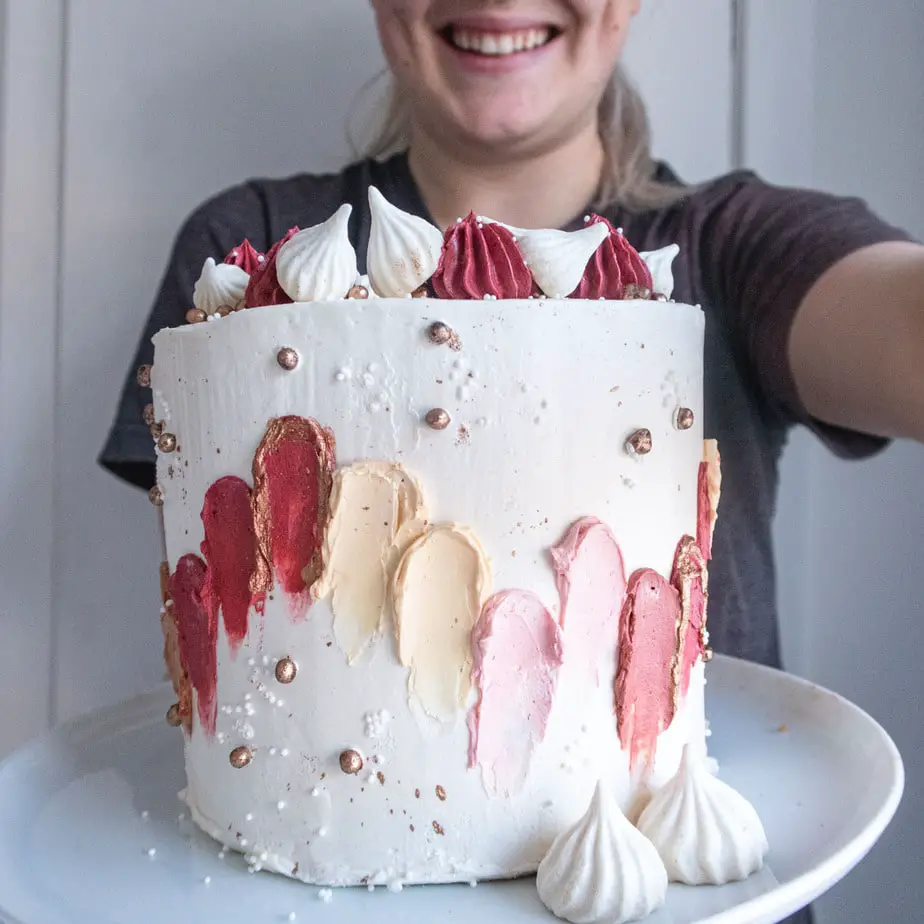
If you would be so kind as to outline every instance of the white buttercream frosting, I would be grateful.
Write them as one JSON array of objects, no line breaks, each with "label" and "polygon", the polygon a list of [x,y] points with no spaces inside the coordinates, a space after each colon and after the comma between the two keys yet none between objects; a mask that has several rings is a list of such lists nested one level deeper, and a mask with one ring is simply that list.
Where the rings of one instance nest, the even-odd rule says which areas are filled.
[{"label": "white buttercream frosting", "polygon": [[541,900],[554,915],[576,924],[620,924],[644,918],[664,903],[668,882],[667,873],[655,847],[626,820],[615,799],[602,782],[598,782],[591,804],[585,814],[575,825],[558,836],[538,869],[537,887]]},{"label": "white buttercream frosting", "polygon": [[687,745],[677,774],[652,799],[639,819],[638,828],[654,844],[666,867],[671,880],[692,885],[710,884],[719,885],[743,879],[762,868],[768,845],[764,829],[754,808],[743,796],[711,774],[704,760]]},{"label": "white buttercream frosting", "polygon": [[299,231],[280,247],[276,261],[276,270],[280,286],[293,301],[319,301],[344,298],[357,279],[358,271],[355,251],[349,239],[348,224],[353,207],[345,203],[324,223]]},{"label": "white buttercream frosting", "polygon": [[606,223],[600,222],[572,232],[556,230],[531,230],[510,228],[539,288],[549,297],[564,298],[574,291],[580,283],[590,259],[609,234]]},{"label": "white buttercream frosting", "polygon": [[194,287],[193,305],[211,317],[220,307],[226,306],[232,309],[236,309],[243,305],[245,292],[250,278],[248,273],[240,267],[223,263],[218,263],[211,257],[206,259],[199,278]]},{"label": "white buttercream frosting", "polygon": [[371,223],[367,257],[367,271],[376,294],[383,297],[402,297],[415,291],[431,277],[437,268],[443,244],[443,234],[426,220],[403,211],[388,202],[375,186],[370,186],[369,193]]},{"label": "white buttercream frosting", "polygon": [[678,245],[672,244],[655,251],[641,252],[640,255],[648,267],[653,279],[653,291],[668,298],[672,297],[674,286],[672,267],[673,261],[679,253],[680,249]]}]

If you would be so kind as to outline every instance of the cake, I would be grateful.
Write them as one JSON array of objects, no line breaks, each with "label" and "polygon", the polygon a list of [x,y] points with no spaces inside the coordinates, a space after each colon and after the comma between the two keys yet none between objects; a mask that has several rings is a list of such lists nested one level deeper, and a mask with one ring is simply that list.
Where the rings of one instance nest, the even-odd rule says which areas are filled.
[{"label": "cake", "polygon": [[673,248],[641,255],[605,219],[590,215],[579,232],[521,230],[471,214],[444,232],[396,208],[372,188],[367,274],[360,277],[345,205],[321,226],[292,230],[265,255],[246,243],[205,263],[185,326],[156,334],[154,365],[138,371],[154,397],[145,414],[157,444],[157,483],[150,496],[162,515],[165,545],[161,568],[165,657],[177,699],[167,719],[184,731],[187,785],[183,796],[197,825],[222,844],[246,854],[250,865],[323,886],[400,885],[508,878],[536,871],[554,840],[583,814],[598,787],[631,819],[681,771],[682,756],[705,762],[704,672],[710,653],[706,628],[707,572],[719,494],[719,453],[703,434],[703,311],[671,301]]}]

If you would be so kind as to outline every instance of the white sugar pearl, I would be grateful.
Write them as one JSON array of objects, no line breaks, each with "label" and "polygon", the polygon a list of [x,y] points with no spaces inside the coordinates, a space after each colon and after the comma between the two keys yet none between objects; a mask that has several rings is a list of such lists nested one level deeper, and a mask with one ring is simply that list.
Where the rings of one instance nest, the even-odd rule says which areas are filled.
[{"label": "white sugar pearl", "polygon": [[208,887],[211,883],[211,876],[207,876],[203,878],[203,884]]},{"label": "white sugar pearl", "polygon": [[252,813],[247,813],[245,816],[245,821],[249,822],[253,821],[254,817]]},{"label": "white sugar pearl", "polygon": [[[290,752],[288,748],[283,748],[280,752],[280,756],[284,757],[288,757],[290,754]],[[278,704],[281,705],[281,702]]]},{"label": "white sugar pearl", "polygon": [[286,801],[281,800],[277,802],[277,810],[281,811],[285,809],[286,805]]},{"label": "white sugar pearl", "polygon": [[141,812],[141,816],[142,820],[148,820],[150,817],[150,813],[146,810]]},{"label": "white sugar pearl", "polygon": [[147,854],[149,858],[154,858],[156,855],[156,849],[152,847],[147,850]]}]

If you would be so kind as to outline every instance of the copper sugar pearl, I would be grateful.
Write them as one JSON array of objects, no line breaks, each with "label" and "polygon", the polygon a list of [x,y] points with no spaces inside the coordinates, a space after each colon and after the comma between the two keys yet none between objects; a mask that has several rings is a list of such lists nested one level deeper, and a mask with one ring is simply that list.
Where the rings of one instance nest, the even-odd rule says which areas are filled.
[{"label": "copper sugar pearl", "polygon": [[694,412],[689,408],[681,407],[676,410],[674,422],[676,429],[682,431],[687,431],[693,427],[695,420]]},{"label": "copper sugar pearl", "polygon": [[634,432],[626,441],[626,449],[631,454],[640,456],[649,454],[652,450],[652,435],[650,430],[643,428]]},{"label": "copper sugar pearl", "polygon": [[136,374],[136,379],[139,386],[143,388],[151,388],[151,378],[152,366],[148,364],[138,367]]},{"label": "copper sugar pearl", "polygon": [[206,312],[199,308],[192,308],[187,311],[186,318],[187,323],[192,324],[202,323],[207,321],[208,316]]},{"label": "copper sugar pearl", "polygon": [[149,427],[156,422],[156,418],[155,409],[153,404],[148,404],[144,407],[142,416],[144,423]]},{"label": "copper sugar pearl", "polygon": [[290,684],[295,680],[298,669],[295,661],[288,657],[283,657],[277,664],[275,668],[275,676],[277,681],[281,684]]},{"label": "copper sugar pearl", "polygon": [[362,770],[364,762],[361,754],[356,749],[347,749],[340,754],[339,761],[342,772],[348,775],[356,775]]},{"label": "copper sugar pearl", "polygon": [[242,769],[249,765],[253,759],[253,752],[248,746],[240,746],[231,751],[229,758],[232,767],[236,769]]},{"label": "copper sugar pearl", "polygon": [[150,490],[148,496],[150,503],[157,508],[163,506],[164,500],[163,491],[159,485],[155,485]]},{"label": "copper sugar pearl", "polygon": [[449,343],[453,337],[453,331],[450,326],[442,322],[436,321],[429,326],[427,333],[431,342],[437,345],[444,345]]},{"label": "copper sugar pearl", "polygon": [[623,298],[626,300],[650,300],[652,297],[652,291],[647,287],[635,284],[629,284],[624,288]]},{"label": "copper sugar pearl", "polygon": [[180,706],[178,703],[174,703],[169,709],[166,715],[167,724],[172,727],[180,727],[182,724],[182,718]]},{"label": "copper sugar pearl", "polygon": [[358,284],[351,287],[346,296],[348,299],[361,300],[365,300],[369,298],[369,291],[367,287]]},{"label": "copper sugar pearl", "polygon": [[159,437],[157,443],[158,450],[163,453],[170,453],[175,451],[177,446],[177,440],[175,435],[170,433],[164,432]]},{"label": "copper sugar pearl", "polygon": [[293,371],[298,367],[300,360],[299,353],[294,348],[288,347],[283,347],[278,351],[276,359],[279,366],[286,371]]},{"label": "copper sugar pearl", "polygon": [[425,420],[428,426],[433,429],[438,431],[445,430],[451,422],[451,418],[449,414],[445,409],[439,408],[432,408],[426,415]]}]

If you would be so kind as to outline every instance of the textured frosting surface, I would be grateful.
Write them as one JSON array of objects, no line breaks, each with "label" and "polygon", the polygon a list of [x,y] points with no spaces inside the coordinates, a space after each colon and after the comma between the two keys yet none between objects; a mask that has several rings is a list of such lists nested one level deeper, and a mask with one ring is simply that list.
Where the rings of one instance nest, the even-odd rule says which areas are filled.
[{"label": "textured frosting surface", "polygon": [[[394,584],[383,590],[381,571],[348,569],[354,540],[386,562],[385,578],[411,546],[433,540],[436,526],[473,536],[490,569],[490,581],[474,582],[464,547],[458,574],[475,614],[492,593],[517,592],[529,608],[507,608],[527,627],[561,619],[560,578],[550,554],[582,517],[596,518],[612,533],[627,575],[646,567],[669,576],[679,540],[697,531],[698,472],[702,456],[702,312],[688,306],[650,301],[448,301],[423,298],[358,300],[277,305],[157,334],[153,378],[155,413],[178,446],[157,458],[170,572],[184,555],[199,555],[205,532],[201,513],[207,492],[220,479],[233,476],[284,511],[270,490],[282,477],[267,458],[256,486],[254,465],[271,419],[304,417],[319,463],[310,462],[316,493],[304,495],[301,507],[314,516],[319,486],[339,505],[325,532],[309,531],[318,548],[316,571],[306,576],[287,564],[245,625],[216,632],[216,732],[210,736],[195,710],[186,747],[188,803],[197,822],[218,840],[260,859],[261,866],[319,884],[460,881],[533,872],[555,836],[585,810],[598,778],[607,778],[617,803],[626,808],[637,791],[613,716],[617,651],[596,652],[590,667],[576,601],[597,599],[582,570],[587,561],[616,562],[606,543],[575,546],[561,657],[553,689],[541,673],[557,661],[549,644],[527,662],[549,715],[533,724],[531,753],[502,755],[504,716],[490,716],[492,764],[516,766],[509,795],[489,793],[481,766],[470,767],[469,715],[478,695],[475,657],[456,659],[455,710],[425,661],[431,655],[422,603],[433,588],[412,585],[414,638],[395,633]],[[689,693],[658,742],[648,781],[655,788],[674,776],[685,743],[704,753],[702,662],[691,670]],[[357,538],[349,531],[375,509],[402,517]],[[643,457],[626,452],[626,438],[643,426],[651,431],[652,451]],[[462,349],[432,343],[426,333],[437,320],[452,328]],[[673,425],[678,406],[696,410],[696,424],[684,432]],[[362,761],[360,773],[343,773],[340,756],[350,750]],[[232,749],[248,747],[253,759],[239,770],[228,761]],[[294,681],[281,684],[276,667],[287,658],[298,668]],[[402,494],[394,465],[407,473],[420,496]],[[284,347],[299,355],[294,368],[285,368],[277,358]],[[413,668],[402,662],[400,646],[412,641]],[[441,561],[457,547],[430,545]],[[575,654],[569,658],[568,633],[573,619]],[[484,709],[495,709],[503,697],[491,696]],[[287,532],[268,551],[284,550]],[[278,584],[283,571],[292,593]],[[607,618],[602,605],[590,617]]]},{"label": "textured frosting surface", "polygon": [[538,869],[537,887],[541,900],[555,915],[575,924],[624,924],[644,918],[664,903],[668,884],[667,874],[656,849],[626,818],[602,780],[597,786],[589,807],[580,820],[557,837]]},{"label": "textured frosting surface", "polygon": [[672,881],[695,885],[721,885],[746,878],[762,868],[768,845],[764,830],[755,810],[747,800],[728,785],[711,774],[701,757],[686,752],[676,776],[656,793],[639,818],[638,828],[656,847]]}]

